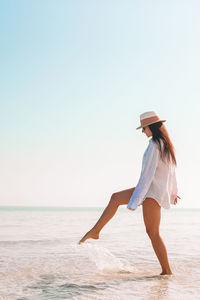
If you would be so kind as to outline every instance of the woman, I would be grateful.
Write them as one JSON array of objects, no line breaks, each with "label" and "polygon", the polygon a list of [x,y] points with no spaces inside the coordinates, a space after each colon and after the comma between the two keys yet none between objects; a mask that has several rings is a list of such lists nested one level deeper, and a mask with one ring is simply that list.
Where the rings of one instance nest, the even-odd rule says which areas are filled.
[{"label": "woman", "polygon": [[161,120],[153,110],[140,115],[140,121],[141,125],[136,129],[142,128],[147,137],[152,137],[149,141],[148,147],[144,153],[142,163],[142,168],[139,180],[136,187],[113,193],[107,206],[99,219],[92,229],[86,233],[79,243],[80,244],[84,242],[89,238],[98,239],[100,231],[104,226],[114,215],[120,205],[127,205],[127,208],[131,210],[136,210],[139,205],[143,205],[143,217],[146,230],[158,259],[162,268],[160,275],[172,274],[168,259],[167,250],[159,232],[159,228],[161,216],[161,207],[168,209],[170,208],[170,204],[176,204],[179,197],[177,194],[177,185],[175,169],[177,164],[174,152],[174,148],[172,144],[166,129],[163,123],[167,120]]}]

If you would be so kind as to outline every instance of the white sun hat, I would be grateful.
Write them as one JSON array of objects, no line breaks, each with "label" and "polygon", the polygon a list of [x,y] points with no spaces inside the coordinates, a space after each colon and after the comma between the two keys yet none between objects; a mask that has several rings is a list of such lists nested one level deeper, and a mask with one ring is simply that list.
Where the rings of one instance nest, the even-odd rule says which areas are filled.
[{"label": "white sun hat", "polygon": [[140,126],[135,129],[139,129],[146,126],[159,122],[164,122],[167,120],[160,120],[159,116],[153,111],[148,111],[150,112],[146,112],[140,115],[140,120],[141,126]]}]

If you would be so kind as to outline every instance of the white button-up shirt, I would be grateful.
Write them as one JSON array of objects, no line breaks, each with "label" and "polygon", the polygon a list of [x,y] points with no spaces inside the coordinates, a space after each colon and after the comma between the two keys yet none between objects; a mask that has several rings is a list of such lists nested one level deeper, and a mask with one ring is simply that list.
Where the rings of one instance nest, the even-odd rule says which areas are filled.
[{"label": "white button-up shirt", "polygon": [[[156,200],[160,206],[167,209],[170,208],[170,204],[173,204],[178,192],[177,185],[175,169],[176,166],[172,162],[168,162],[165,157],[164,163],[160,156],[159,145],[153,141],[152,137],[149,141],[149,145],[144,153],[142,161],[142,168],[139,180],[127,206],[127,209],[134,210],[148,197],[152,198]],[[162,150],[164,145],[161,139],[161,144]]]}]

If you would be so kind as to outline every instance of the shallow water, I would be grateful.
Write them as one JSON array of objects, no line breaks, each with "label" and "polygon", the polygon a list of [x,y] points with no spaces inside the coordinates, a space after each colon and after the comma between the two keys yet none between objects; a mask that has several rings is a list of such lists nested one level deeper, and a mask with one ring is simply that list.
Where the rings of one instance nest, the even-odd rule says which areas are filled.
[{"label": "shallow water", "polygon": [[167,247],[170,264],[173,272],[172,276],[160,276],[161,269],[145,230],[143,222],[142,209],[140,208],[133,212],[121,206],[116,215],[103,229],[98,240],[89,240],[78,246],[77,241],[92,227],[104,209],[70,209],[6,210],[0,209],[0,249],[1,253],[0,264],[0,300],[11,300],[82,299],[127,299],[200,299],[200,289],[199,285],[200,279],[200,210],[174,208],[169,210],[162,209],[161,230],[161,235]]}]

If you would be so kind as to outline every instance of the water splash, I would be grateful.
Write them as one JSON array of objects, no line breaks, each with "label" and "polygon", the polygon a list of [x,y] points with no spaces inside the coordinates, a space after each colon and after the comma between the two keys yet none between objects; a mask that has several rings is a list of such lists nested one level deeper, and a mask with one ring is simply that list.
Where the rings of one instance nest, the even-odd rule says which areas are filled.
[{"label": "water splash", "polygon": [[101,271],[112,272],[119,272],[123,273],[132,272],[136,270],[127,260],[120,258],[117,257],[104,247],[94,245],[87,243],[88,244],[74,245],[73,246],[75,250],[78,255],[82,254],[83,256],[91,261],[96,265],[97,269]]}]

